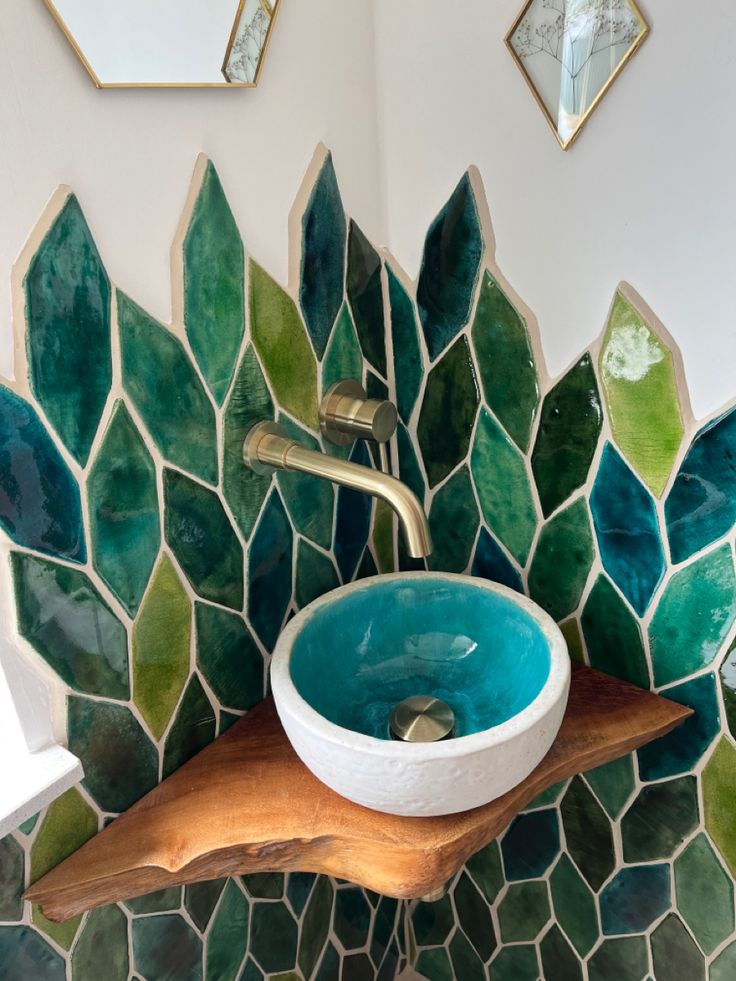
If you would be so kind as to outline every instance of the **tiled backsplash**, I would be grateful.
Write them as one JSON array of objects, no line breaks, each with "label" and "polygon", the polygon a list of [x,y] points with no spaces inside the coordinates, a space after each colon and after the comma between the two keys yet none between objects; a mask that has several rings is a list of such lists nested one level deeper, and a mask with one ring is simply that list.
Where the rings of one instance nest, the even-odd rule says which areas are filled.
[{"label": "tiled backsplash", "polygon": [[[17,385],[0,389],[0,523],[10,538],[19,632],[68,688],[68,741],[85,765],[86,781],[0,844],[0,960],[19,978],[158,979],[391,979],[402,966],[402,953],[431,981],[536,981],[699,981],[728,981],[736,975],[733,874],[736,870],[736,681],[734,535],[736,516],[736,409],[695,426],[677,350],[649,310],[628,286],[617,291],[603,336],[555,382],[546,375],[536,324],[495,266],[492,235],[476,173],[466,174],[430,229],[416,287],[346,219],[330,159],[319,153],[305,184],[293,228],[300,278],[285,291],[245,253],[216,172],[201,160],[174,251],[174,326],[167,330],[111,285],[74,196],[58,195],[16,279],[26,304]],[[316,446],[319,394],[342,377],[361,377],[372,394],[394,393],[401,413],[396,448],[401,476],[427,504],[436,547],[429,567],[485,576],[529,593],[561,623],[573,657],[695,707],[696,716],[664,741],[548,791],[460,873],[440,903],[410,905],[404,945],[404,905],[314,875],[261,875],[173,890],[98,911],[59,927],[21,906],[19,892],[263,697],[268,652],[290,612],[344,580],[417,563],[407,559],[388,511],[362,496],[294,473],[262,478],[243,468],[240,446],[252,423],[277,417],[296,438]]]}]

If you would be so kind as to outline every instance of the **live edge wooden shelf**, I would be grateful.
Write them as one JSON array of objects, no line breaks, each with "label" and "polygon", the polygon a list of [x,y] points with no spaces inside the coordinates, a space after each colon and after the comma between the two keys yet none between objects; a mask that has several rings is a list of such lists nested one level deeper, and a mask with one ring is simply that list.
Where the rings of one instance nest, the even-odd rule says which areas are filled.
[{"label": "live edge wooden shelf", "polygon": [[404,818],[378,813],[346,801],[318,781],[296,756],[283,731],[271,699],[264,702],[95,837],[27,890],[26,898],[40,904],[44,914],[53,921],[62,921],[92,908],[180,884],[257,871],[305,871],[330,874],[397,898],[415,898],[428,894],[448,881],[467,859],[504,830],[516,814],[545,789],[559,781],[622,756],[667,733],[692,714],[690,709],[591,669],[574,665],[569,703],[559,735],[547,756],[523,783],[488,805],[461,814],[432,818]]}]

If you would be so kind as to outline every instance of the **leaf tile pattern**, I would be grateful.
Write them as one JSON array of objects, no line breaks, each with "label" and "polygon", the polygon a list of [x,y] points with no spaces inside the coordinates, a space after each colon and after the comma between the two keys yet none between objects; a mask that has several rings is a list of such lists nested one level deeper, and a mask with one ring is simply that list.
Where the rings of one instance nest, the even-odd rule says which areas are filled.
[{"label": "leaf tile pattern", "polygon": [[[697,431],[688,431],[670,342],[622,287],[602,337],[555,383],[545,370],[533,321],[517,310],[482,236],[477,199],[466,174],[429,231],[418,283],[391,268],[343,213],[332,162],[325,158],[301,225],[300,281],[283,290],[247,255],[250,293],[242,336],[235,315],[240,264],[219,248],[238,231],[225,220],[222,241],[211,235],[211,216],[230,213],[216,184],[200,195],[190,263],[191,318],[179,332],[166,329],[110,285],[119,360],[76,438],[68,401],[49,412],[38,387],[0,388],[0,525],[11,544],[17,620],[25,641],[66,683],[69,740],[86,767],[83,786],[0,843],[0,863],[10,883],[0,895],[0,966],[10,978],[186,978],[393,979],[405,965],[427,979],[594,981],[688,977],[729,981],[736,970],[734,917],[736,725],[733,405]],[[171,890],[92,914],[59,928],[17,902],[19,887],[173,770],[262,698],[270,649],[283,619],[336,584],[389,567],[416,568],[371,502],[328,488],[309,505],[284,479],[252,476],[241,464],[242,441],[255,421],[278,418],[301,439],[315,445],[318,394],[345,372],[398,401],[401,421],[395,453],[401,475],[424,499],[437,545],[428,567],[473,573],[538,597],[560,621],[574,657],[694,708],[687,724],[636,754],[561,784],[535,800],[506,833],[470,859],[439,903],[396,903],[333,880],[301,873],[253,876]],[[171,608],[188,629],[159,700],[136,683],[134,646],[164,606],[152,580],[163,562],[175,571],[182,591]],[[432,372],[458,344],[477,379],[462,406],[452,384],[432,410],[432,427],[458,419],[460,439],[448,447],[417,434]],[[202,268],[232,287],[225,309],[197,278]],[[134,479],[125,496],[113,490],[127,445]],[[154,532],[151,487],[159,504],[159,537]],[[131,533],[116,537],[118,515]],[[136,540],[147,561],[132,561]]]}]

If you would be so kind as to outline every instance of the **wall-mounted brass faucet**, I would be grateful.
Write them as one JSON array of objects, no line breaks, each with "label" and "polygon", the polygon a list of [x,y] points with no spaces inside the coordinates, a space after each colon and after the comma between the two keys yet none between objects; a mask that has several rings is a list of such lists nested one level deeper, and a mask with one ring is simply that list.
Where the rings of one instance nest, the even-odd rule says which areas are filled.
[{"label": "wall-mounted brass faucet", "polygon": [[320,421],[323,434],[329,441],[346,446],[357,438],[375,439],[381,448],[382,472],[309,449],[288,437],[282,427],[272,422],[260,422],[248,433],[243,448],[243,457],[246,464],[257,473],[270,473],[277,469],[303,472],[371,495],[387,502],[399,518],[409,555],[415,558],[424,558],[432,552],[432,544],[427,519],[420,501],[408,487],[389,473],[388,458],[385,448],[396,427],[396,409],[390,401],[367,400],[365,391],[355,382],[340,382],[327,392],[320,408]]}]

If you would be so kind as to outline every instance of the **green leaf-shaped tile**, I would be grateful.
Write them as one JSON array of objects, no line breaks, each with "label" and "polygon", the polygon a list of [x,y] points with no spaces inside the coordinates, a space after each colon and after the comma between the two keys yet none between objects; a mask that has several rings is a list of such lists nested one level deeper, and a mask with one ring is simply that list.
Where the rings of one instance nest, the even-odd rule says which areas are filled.
[{"label": "green leaf-shaped tile", "polygon": [[[733,883],[719,862],[706,835],[701,833],[692,840],[674,862],[675,891],[676,903],[681,916],[706,954],[711,954],[716,947],[734,933],[734,900]],[[731,799],[727,822],[733,828],[733,799]],[[730,763],[733,772],[734,756],[736,752],[732,749]],[[706,825],[708,828],[708,812],[706,806]]]},{"label": "green leaf-shaped tile", "polygon": [[480,400],[473,362],[467,338],[463,335],[429,373],[417,429],[417,434],[429,480],[430,487],[434,487],[449,475],[468,452],[478,404]]},{"label": "green leaf-shaped tile", "polygon": [[420,340],[414,303],[391,268],[387,265],[388,290],[390,309],[390,318],[396,391],[396,401],[399,414],[404,422],[408,423],[418,396],[424,372]]},{"label": "green leaf-shaped tile", "polygon": [[80,692],[123,699],[130,695],[126,631],[87,576],[83,572],[20,553],[12,553],[11,558],[19,632],[70,687]]},{"label": "green leaf-shaped tile", "polygon": [[167,914],[159,917],[139,917],[132,921],[132,946],[135,969],[144,979],[154,978],[158,981],[203,981],[202,942],[192,927],[179,914]]},{"label": "green leaf-shaped tile", "polygon": [[88,487],[93,559],[94,566],[131,616],[135,616],[156,559],[160,543],[160,521],[155,467],[145,444],[123,402],[119,400],[88,478]]},{"label": "green leaf-shaped tile", "polygon": [[626,756],[595,768],[585,773],[585,780],[591,787],[608,814],[613,820],[617,819],[635,789],[635,781],[632,756]]},{"label": "green leaf-shaped tile", "polygon": [[301,609],[320,596],[338,587],[340,583],[337,571],[332,560],[326,555],[301,538],[298,543],[295,588],[295,598],[298,605]]},{"label": "green leaf-shaped tile", "polygon": [[[652,960],[655,978],[676,981],[678,977],[686,978],[690,981],[705,981],[705,961],[702,953],[682,922],[676,914],[670,913],[651,935]],[[712,981],[717,981],[717,976],[711,975]]]},{"label": "green leaf-shaped tile", "polygon": [[388,504],[382,500],[376,500],[372,538],[373,549],[376,557],[379,572],[383,574],[394,572],[394,513]]},{"label": "green leaf-shaped tile", "polygon": [[650,678],[639,624],[633,614],[605,575],[600,574],[586,602],[581,620],[591,666],[643,688],[649,688]]},{"label": "green leaf-shaped tile", "polygon": [[537,523],[537,515],[524,458],[510,439],[487,411],[482,408],[478,424],[471,459],[474,480],[484,517],[489,527],[522,566],[526,564]]},{"label": "green leaf-shaped tile", "polygon": [[111,385],[110,284],[91,234],[76,198],[70,196],[32,259],[24,281],[26,304],[27,335],[26,340],[31,388],[37,400],[69,451],[82,466],[86,462]]},{"label": "green leaf-shaped tile", "polygon": [[[318,479],[311,475],[280,470],[277,474],[277,481],[280,492],[297,531],[325,549],[329,549],[332,539],[335,502],[335,493],[333,485],[327,481]],[[316,439],[282,414],[278,419],[286,432],[287,436],[310,449],[318,451],[322,448]]]},{"label": "green leaf-shaped tile", "polygon": [[621,828],[624,860],[630,863],[647,862],[670,858],[679,848],[683,841],[695,828],[698,822],[698,805],[696,777],[688,776],[683,778],[645,786],[621,820]]},{"label": "green leaf-shaped tile", "polygon": [[414,492],[423,505],[426,493],[426,485],[423,473],[415,451],[414,445],[405,426],[399,421],[396,433],[400,479]]},{"label": "green leaf-shaped tile", "polygon": [[249,905],[243,893],[231,878],[226,886],[207,938],[205,966],[206,977],[223,981],[236,981],[241,963],[245,954],[248,941]]},{"label": "green leaf-shaped tile", "polygon": [[474,948],[483,961],[488,960],[497,946],[495,932],[489,908],[473,882],[467,873],[463,871],[453,890],[453,895],[459,923]]},{"label": "green leaf-shaped tile", "polygon": [[652,330],[639,312],[621,292],[617,292],[602,345],[599,366],[611,427],[616,441],[625,456],[656,496],[661,495],[671,471],[684,431],[675,375],[672,353]]},{"label": "green leaf-shaped tile", "polygon": [[133,677],[135,702],[154,736],[158,741],[164,732],[189,675],[191,631],[191,602],[168,556],[163,554],[133,629]]},{"label": "green leaf-shaped tile", "polygon": [[270,650],[277,639],[292,596],[292,558],[293,532],[279,494],[274,489],[265,507],[259,524],[251,541],[248,555],[249,565],[249,586],[248,609],[250,621],[263,644]]},{"label": "green leaf-shaped tile", "polygon": [[558,514],[542,529],[529,573],[529,595],[558,622],[577,608],[594,558],[593,542],[587,503],[582,498]]},{"label": "green leaf-shaped tile", "polygon": [[160,451],[167,460],[213,484],[217,483],[218,469],[214,409],[180,341],[125,295],[118,292],[118,318],[120,330],[123,384]]},{"label": "green leaf-shaped tile", "polygon": [[554,909],[555,918],[581,956],[585,957],[597,941],[599,932],[595,901],[594,896],[567,854],[563,853],[554,869],[550,878],[550,888]]},{"label": "green leaf-shaped tile", "polygon": [[549,897],[546,883],[542,881],[529,881],[511,884],[498,907],[498,916],[502,939],[505,943],[534,940],[550,918],[550,910]]},{"label": "green leaf-shaped tile", "polygon": [[429,522],[434,548],[428,560],[428,564],[431,569],[449,572],[464,572],[470,560],[471,552],[479,524],[479,517],[468,469],[465,465],[438,491],[432,502],[429,517]]},{"label": "green leaf-shaped tile", "polygon": [[539,389],[535,361],[525,322],[490,273],[486,272],[483,278],[472,331],[472,336],[485,400],[522,452],[528,449],[532,428],[539,402]]},{"label": "green leaf-shaped tile", "polygon": [[312,978],[330,927],[334,892],[332,882],[326,877],[320,877],[317,881],[306,909],[303,919],[298,955],[298,963],[305,977]]},{"label": "green leaf-shaped tile", "polygon": [[553,923],[542,939],[539,946],[543,971],[541,976],[547,981],[583,981],[582,967],[576,954],[557,925]]},{"label": "green leaf-shaped tile", "polygon": [[184,904],[186,909],[199,930],[204,933],[220,896],[228,880],[224,879],[205,881],[186,885]]},{"label": "green leaf-shaped tile", "polygon": [[264,698],[264,671],[263,658],[242,617],[224,610],[198,602],[195,606],[195,616],[197,639],[197,660],[202,673],[221,704],[240,711],[247,711]]},{"label": "green leaf-shaped tile", "polygon": [[217,404],[222,404],[231,380],[245,326],[244,293],[244,253],[242,241],[216,171],[211,162],[207,162],[200,190],[183,244],[184,322],[191,346]]},{"label": "green leaf-shaped tile", "polygon": [[560,806],[567,848],[575,864],[592,889],[597,892],[615,868],[616,860],[612,829],[607,816],[591,792],[579,776],[572,780]]},{"label": "green leaf-shaped tile", "polygon": [[242,609],[244,592],[243,550],[218,496],[198,483],[173,470],[164,469],[165,525],[166,539],[194,590],[204,598],[238,610]]},{"label": "green leaf-shaped tile", "polygon": [[727,637],[736,617],[736,579],[731,547],[724,545],[692,562],[670,579],[660,600],[649,628],[649,635],[655,682],[658,686],[687,676],[712,662]]},{"label": "green leaf-shaped tile", "polygon": [[128,919],[118,906],[112,905],[92,910],[89,914],[72,954],[72,975],[76,981],[98,981],[103,978],[107,981],[127,981],[129,974],[129,958]]},{"label": "green leaf-shaped tile", "polygon": [[705,827],[729,866],[732,875],[736,873],[736,829],[733,818],[736,805],[736,749],[725,735],[721,739],[706,766],[703,776],[703,793],[705,813]]},{"label": "green leaf-shaped tile", "polygon": [[43,979],[43,981],[64,981],[67,977],[65,960],[31,926],[7,926],[0,930],[0,964],[9,965],[10,975],[5,981],[25,981],[29,978]]},{"label": "green leaf-shaped tile", "polygon": [[112,813],[122,813],[156,785],[158,778],[158,752],[131,711],[124,705],[73,696],[68,699],[67,718],[69,748],[82,762],[85,773],[84,784],[102,810]]},{"label": "green leaf-shaped tile", "polygon": [[195,673],[191,678],[185,692],[173,723],[166,739],[163,763],[163,778],[167,777],[204,748],[215,738],[216,723],[214,710],[202,686],[198,677]]},{"label": "green leaf-shaped tile", "polygon": [[291,297],[252,259],[249,263],[249,294],[250,328],[253,341],[280,406],[317,432],[319,428],[317,412],[317,369],[313,352],[296,306]]},{"label": "green leaf-shaped tile", "polygon": [[350,221],[348,244],[347,292],[354,318],[357,332],[363,352],[368,361],[385,377],[387,373],[383,295],[381,276],[382,263],[378,254],[355,222]]},{"label": "green leaf-shaped tile", "polygon": [[242,452],[245,439],[252,427],[260,422],[274,420],[274,406],[253,347],[248,345],[241,362],[224,416],[223,491],[240,530],[246,539],[250,536],[261,506],[271,484],[270,477],[257,474],[244,464]]},{"label": "green leaf-shaped tile", "polygon": [[24,907],[22,898],[25,886],[25,858],[23,849],[12,835],[8,835],[0,841],[0,921],[6,922],[19,921],[23,918]]},{"label": "green leaf-shaped tile", "polygon": [[254,903],[252,910],[250,945],[250,952],[260,965],[271,975],[293,970],[296,965],[298,938],[298,927],[287,905],[282,902],[261,902]]},{"label": "green leaf-shaped tile", "polygon": [[322,368],[322,390],[324,394],[334,384],[342,380],[350,379],[361,381],[363,374],[363,356],[361,351],[353,322],[348,305],[345,303],[340,310],[325,356]]},{"label": "green leaf-shaped tile", "polygon": [[643,936],[636,936],[605,940],[597,949],[588,961],[588,981],[611,981],[611,979],[619,979],[629,981],[645,981],[649,967],[649,960],[646,941]]},{"label": "green leaf-shaped tile", "polygon": [[585,482],[594,456],[602,425],[602,411],[597,384],[590,355],[586,353],[548,393],[543,402],[539,429],[532,456],[532,465],[545,517],[549,515]]}]

